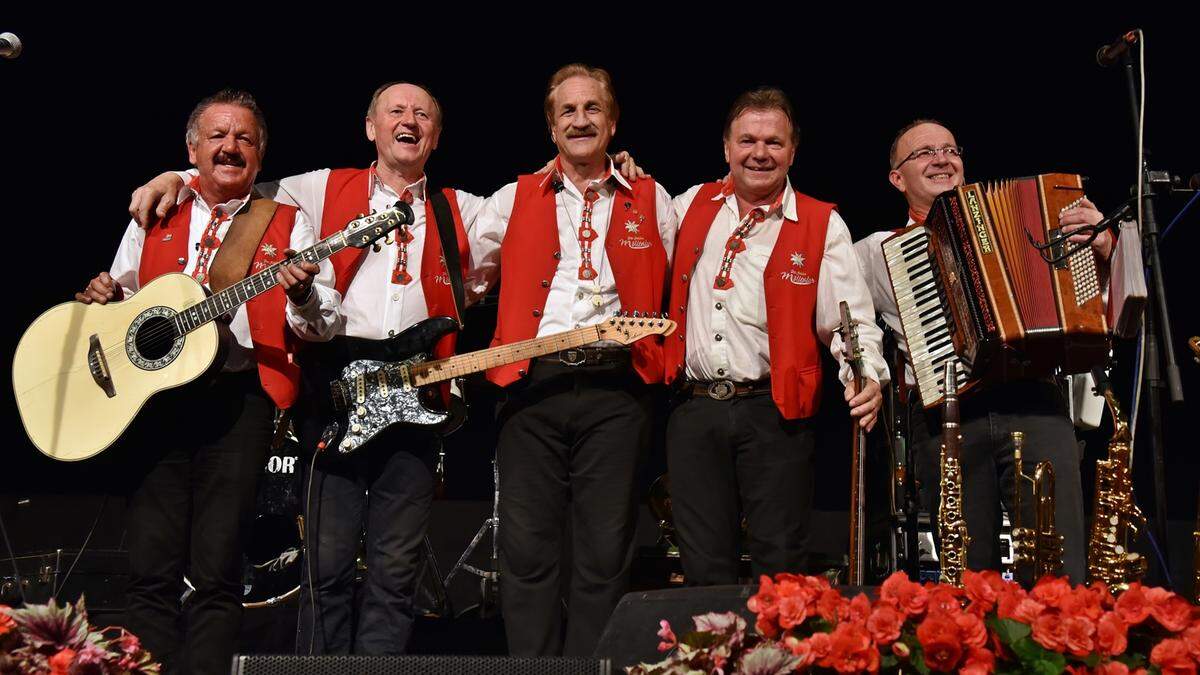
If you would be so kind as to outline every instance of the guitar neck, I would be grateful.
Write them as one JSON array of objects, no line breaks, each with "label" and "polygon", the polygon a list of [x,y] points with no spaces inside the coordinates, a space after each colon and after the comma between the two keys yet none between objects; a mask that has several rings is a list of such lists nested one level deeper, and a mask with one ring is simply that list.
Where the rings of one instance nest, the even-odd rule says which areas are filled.
[{"label": "guitar neck", "polygon": [[232,311],[254,298],[278,286],[277,273],[282,266],[303,261],[317,264],[351,245],[344,232],[338,232],[289,258],[269,266],[210,296],[203,301],[178,313],[173,320],[178,335],[184,335]]},{"label": "guitar neck", "polygon": [[418,364],[409,371],[413,386],[422,386],[436,383],[524,360],[596,342],[601,339],[600,325],[593,325],[539,338],[516,342],[483,350]]}]

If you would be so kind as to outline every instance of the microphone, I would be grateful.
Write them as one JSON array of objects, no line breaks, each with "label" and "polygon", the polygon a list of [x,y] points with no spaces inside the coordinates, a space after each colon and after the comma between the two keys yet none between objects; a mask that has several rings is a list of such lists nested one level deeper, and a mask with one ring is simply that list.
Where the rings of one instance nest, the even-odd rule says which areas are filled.
[{"label": "microphone", "polygon": [[0,57],[11,59],[15,59],[20,55],[23,46],[19,38],[14,34],[10,32],[0,33]]},{"label": "microphone", "polygon": [[1110,44],[1102,46],[1096,51],[1096,62],[1102,67],[1109,67],[1114,65],[1128,52],[1129,48],[1137,42],[1138,32],[1135,30],[1123,34]]}]

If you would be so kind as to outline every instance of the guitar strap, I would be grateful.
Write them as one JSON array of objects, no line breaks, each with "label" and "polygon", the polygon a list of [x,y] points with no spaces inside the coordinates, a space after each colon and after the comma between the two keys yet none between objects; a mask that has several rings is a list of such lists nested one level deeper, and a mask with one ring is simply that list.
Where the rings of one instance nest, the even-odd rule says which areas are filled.
[{"label": "guitar strap", "polygon": [[214,294],[221,291],[246,277],[255,253],[278,206],[277,202],[265,198],[255,190],[251,193],[249,205],[234,216],[224,239],[217,250],[209,271],[209,287]]},{"label": "guitar strap", "polygon": [[460,328],[464,325],[464,316],[465,298],[456,227],[448,198],[442,190],[438,189],[430,194],[429,201],[432,206],[442,252],[450,280],[456,315]]}]

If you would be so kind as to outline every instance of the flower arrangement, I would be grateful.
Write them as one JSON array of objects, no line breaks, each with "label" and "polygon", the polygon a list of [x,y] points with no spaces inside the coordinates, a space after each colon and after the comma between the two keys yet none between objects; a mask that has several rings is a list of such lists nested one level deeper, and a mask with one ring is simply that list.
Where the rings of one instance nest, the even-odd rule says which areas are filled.
[{"label": "flower arrangement", "polygon": [[695,630],[678,639],[666,620],[661,622],[659,651],[672,653],[658,664],[643,664],[627,669],[633,675],[728,673],[767,675],[790,673],[922,673],[957,672],[969,675],[990,673],[1153,674],[1195,674],[1200,660],[1200,608],[1168,590],[1134,584],[1115,597],[1102,582],[1072,587],[1066,579],[1046,576],[1029,591],[991,571],[964,573],[964,587],[913,583],[901,572],[885,580],[874,603],[863,593],[849,600],[821,577],[779,574],[773,579],[763,576],[757,593],[748,600],[748,607],[756,616],[755,633],[748,633],[746,621],[734,613],[695,616]]},{"label": "flower arrangement", "polygon": [[75,604],[57,605],[53,599],[46,605],[30,605],[20,610],[0,605],[0,673],[66,675],[119,674],[123,675],[158,674],[161,668],[141,646],[137,637],[122,628],[110,627],[97,630],[89,624],[83,598]]}]

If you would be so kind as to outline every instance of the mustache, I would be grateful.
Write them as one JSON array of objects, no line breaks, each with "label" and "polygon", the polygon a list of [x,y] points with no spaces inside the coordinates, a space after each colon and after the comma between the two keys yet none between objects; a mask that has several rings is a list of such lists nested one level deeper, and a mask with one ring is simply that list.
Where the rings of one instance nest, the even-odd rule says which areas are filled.
[{"label": "mustache", "polygon": [[214,164],[223,165],[228,165],[238,167],[246,167],[246,160],[241,154],[227,153],[222,151],[214,157]]},{"label": "mustache", "polygon": [[567,130],[566,135],[567,138],[578,138],[598,135],[599,131],[595,125],[589,125],[589,126],[581,129],[571,128]]}]

